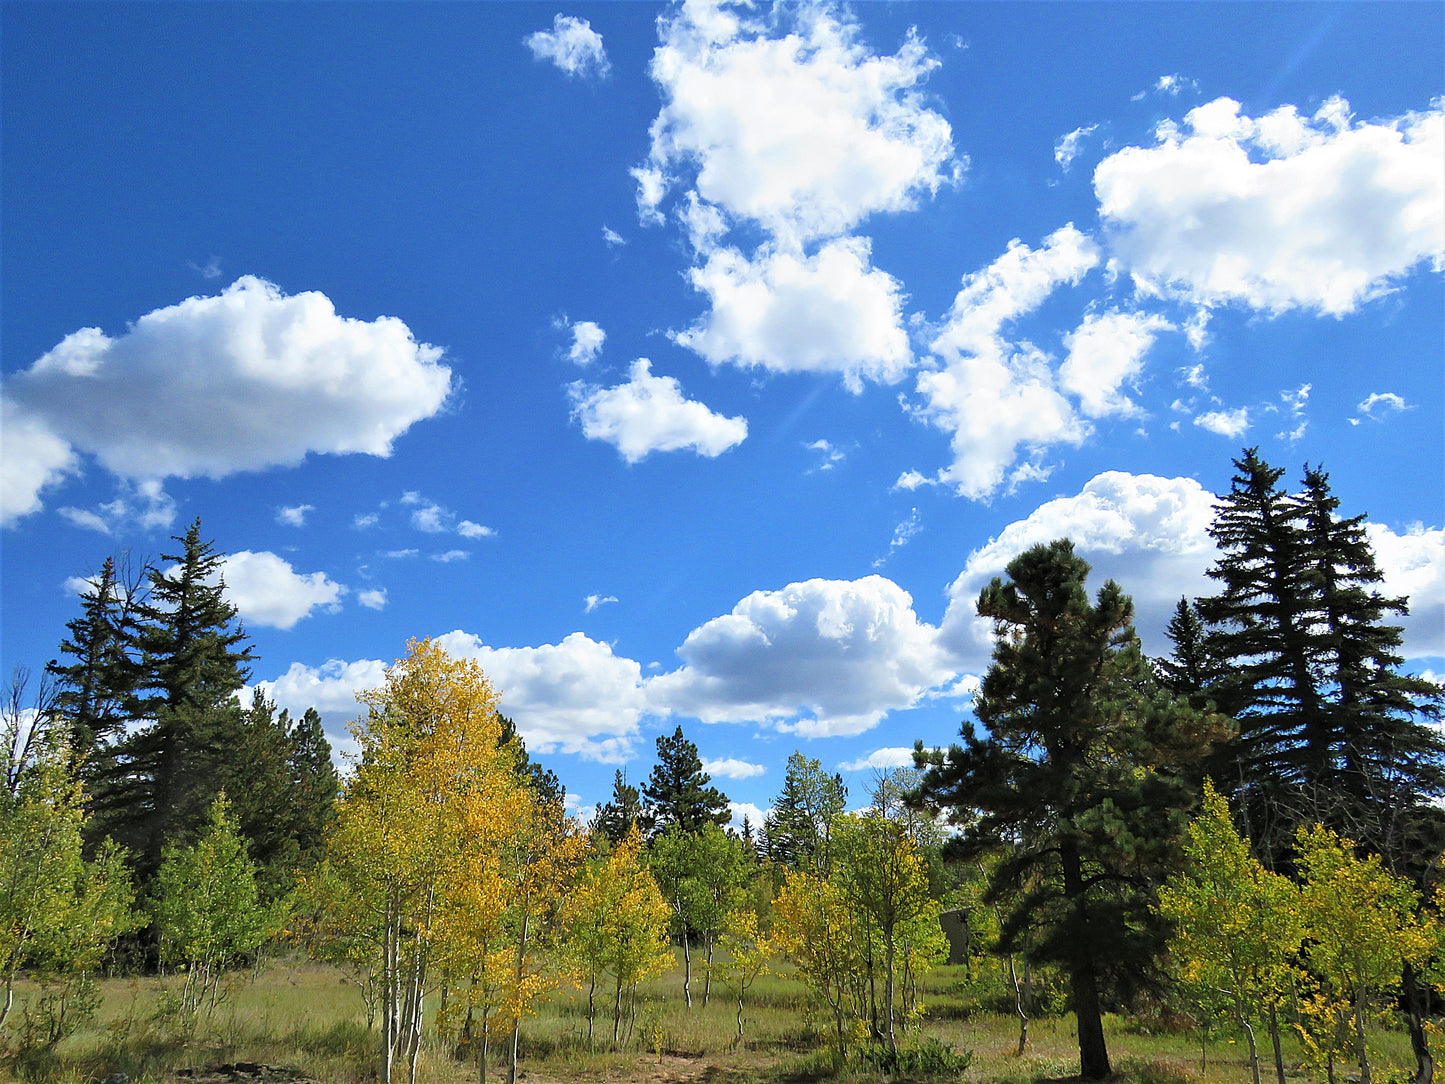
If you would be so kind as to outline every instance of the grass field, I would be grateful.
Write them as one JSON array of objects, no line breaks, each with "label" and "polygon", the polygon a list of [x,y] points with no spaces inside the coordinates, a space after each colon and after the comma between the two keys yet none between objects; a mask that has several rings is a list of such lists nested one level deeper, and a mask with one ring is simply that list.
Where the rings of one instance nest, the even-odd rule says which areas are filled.
[{"label": "grass field", "polygon": [[[300,1076],[332,1084],[376,1080],[376,1035],[368,1031],[358,987],[334,967],[284,959],[233,985],[228,995],[191,1037],[176,1036],[160,1009],[171,981],[147,978],[103,982],[101,1006],[93,1023],[62,1043],[50,1056],[15,1063],[0,1072],[63,1084],[89,1084],[121,1071],[136,1084],[174,1080],[178,1070],[244,1062],[293,1068]],[[701,1004],[701,979],[694,974],[694,1008],[683,1003],[680,969],[644,986],[631,1042],[622,1050],[610,1049],[611,1023],[605,1003],[598,1016],[595,1049],[587,1049],[585,994],[563,991],[524,1025],[521,1048],[522,1079],[535,1084],[623,1084],[786,1084],[839,1079],[864,1083],[927,1077],[887,1077],[852,1065],[839,1072],[806,1010],[806,994],[801,984],[784,977],[764,977],[749,992],[742,1043],[735,1043],[737,1003],[717,984],[707,1007]],[[963,968],[939,967],[924,978],[925,1017],[920,1031],[974,1057],[962,1079],[980,1084],[1022,1084],[1066,1078],[1078,1072],[1078,1058],[1071,1016],[1047,1017],[1030,1022],[1030,1050],[1017,1057],[1017,1019],[982,1011]],[[1246,1044],[1228,1035],[1213,1036],[1202,1049],[1198,1031],[1164,1031],[1112,1016],[1106,1022],[1111,1057],[1120,1080],[1134,1084],[1248,1084]],[[1380,1031],[1373,1038],[1376,1083],[1404,1080],[1413,1063],[1404,1033]],[[454,1060],[449,1046],[433,1040],[423,1051],[419,1077],[430,1084],[476,1081],[476,1066]],[[1296,1044],[1286,1041],[1285,1058],[1291,1079],[1305,1081]],[[36,991],[21,985],[15,1015]],[[506,1070],[497,1064],[488,1079],[504,1080]],[[1354,1066],[1343,1066],[1339,1078],[1346,1081]]]}]

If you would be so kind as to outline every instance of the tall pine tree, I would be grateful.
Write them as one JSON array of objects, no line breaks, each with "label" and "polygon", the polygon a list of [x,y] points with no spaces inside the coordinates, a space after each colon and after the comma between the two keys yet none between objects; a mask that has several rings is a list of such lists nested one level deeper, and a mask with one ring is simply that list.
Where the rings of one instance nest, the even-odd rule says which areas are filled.
[{"label": "tall pine tree", "polygon": [[[979,595],[978,613],[996,622],[994,657],[975,702],[975,715],[989,730],[983,738],[965,721],[962,747],[917,752],[916,759],[927,771],[912,799],[946,811],[964,828],[949,847],[954,858],[971,859],[1002,850],[1005,856],[993,869],[984,901],[1007,908],[1000,947],[1025,952],[1032,961],[1061,963],[1070,977],[1084,1079],[1101,1079],[1111,1072],[1101,1019],[1109,991],[1122,999],[1147,975],[1163,941],[1151,906],[1195,797],[1192,769],[1218,731],[1219,720],[1158,688],[1132,628],[1132,603],[1112,580],[1105,584],[1091,604],[1083,586],[1089,567],[1064,539],[1023,552],[1007,566],[1008,582],[996,579]],[[1036,940],[1023,937],[1031,927],[1045,931]]]},{"label": "tall pine tree", "polygon": [[672,736],[659,736],[656,740],[658,762],[642,790],[653,831],[660,833],[675,825],[685,832],[694,832],[709,822],[725,827],[730,819],[728,800],[718,789],[709,785],[711,778],[703,769],[696,745],[684,736],[679,725]]}]

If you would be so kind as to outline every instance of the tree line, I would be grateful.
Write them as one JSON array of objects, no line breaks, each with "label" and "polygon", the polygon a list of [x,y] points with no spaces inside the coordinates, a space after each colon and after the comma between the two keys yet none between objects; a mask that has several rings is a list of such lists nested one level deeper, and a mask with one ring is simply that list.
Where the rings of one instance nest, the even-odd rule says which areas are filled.
[{"label": "tree line", "polygon": [[499,1059],[515,1079],[523,1024],[544,998],[567,986],[586,990],[586,1043],[632,1041],[639,983],[678,964],[686,1008],[726,990],[742,1041],[750,987],[780,961],[805,986],[834,1053],[890,1071],[963,1067],[967,1060],[922,1037],[918,978],[943,956],[940,911],[958,906],[973,936],[969,961],[998,960],[1021,1024],[1020,1052],[1047,978],[1058,976],[1077,1019],[1082,1075],[1095,1080],[1110,1072],[1102,1015],[1166,1001],[1229,1018],[1246,1033],[1258,1081],[1257,1027],[1269,1031],[1281,1082],[1280,1028],[1292,1028],[1327,1072],[1348,1057],[1370,1075],[1366,1033],[1382,995],[1402,992],[1421,1084],[1433,1069],[1425,1023],[1431,965],[1440,958],[1440,856],[1445,847],[1445,759],[1439,687],[1401,671],[1401,600],[1384,596],[1361,516],[1342,518],[1323,471],[1307,468],[1298,493],[1280,487],[1283,474],[1247,450],[1216,510],[1214,596],[1181,601],[1169,626],[1170,656],[1144,656],[1127,594],[1112,581],[1088,595],[1088,566],[1064,539],[1021,553],[977,600],[996,633],[993,657],[957,746],[916,750],[916,768],[878,774],[862,809],[850,812],[843,778],[796,751],[763,824],[732,829],[730,807],[681,729],[658,737],[653,772],[637,787],[622,772],[587,826],[566,815],[561,781],[531,759],[482,671],[427,641],[413,641],[351,728],[360,750],[339,780],[315,711],[293,720],[260,695],[238,702],[253,657],[219,578],[220,557],[193,524],[174,555],[132,577],[108,560],[93,580],[48,675],[53,687],[30,709],[15,688],[5,713],[7,790],[0,803],[0,957],[9,991],[23,968],[51,984],[51,1035],[75,1026],[102,967],[184,968],[181,1015],[193,1028],[215,1004],[223,976],[279,937],[353,972],[375,1035],[383,1080],[414,1077],[427,1030],[486,1074]]}]

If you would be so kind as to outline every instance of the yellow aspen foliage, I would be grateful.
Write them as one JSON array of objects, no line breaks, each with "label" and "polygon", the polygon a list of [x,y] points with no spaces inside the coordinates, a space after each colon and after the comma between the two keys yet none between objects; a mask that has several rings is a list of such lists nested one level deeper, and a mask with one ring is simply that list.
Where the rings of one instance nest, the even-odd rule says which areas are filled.
[{"label": "yellow aspen foliage", "polygon": [[736,996],[737,1005],[735,1045],[742,1041],[744,1022],[744,1000],[748,989],[758,978],[770,971],[769,964],[776,950],[769,938],[759,933],[757,913],[749,907],[729,912],[724,923],[721,944],[725,958],[717,967],[718,980]]},{"label": "yellow aspen foliage", "polygon": [[855,939],[856,923],[851,905],[840,886],[805,872],[792,871],[788,874],[774,904],[773,942],[796,967],[798,976],[833,1015],[836,1052],[841,1059],[851,1044],[863,1036],[862,1022],[851,1009],[861,1000],[861,984],[866,979],[867,959]]},{"label": "yellow aspen foliage", "polygon": [[588,992],[588,1043],[592,1043],[596,1010],[595,995],[600,979],[612,979],[613,1043],[623,1039],[624,1015],[630,1024],[635,1015],[635,990],[638,983],[663,972],[673,961],[668,937],[669,907],[652,875],[641,859],[643,844],[638,826],[634,823],[608,853],[594,857],[575,884],[562,912],[569,949]]},{"label": "yellow aspen foliage", "polygon": [[[483,868],[473,852],[484,844],[478,825],[512,819],[524,788],[513,770],[516,754],[500,744],[496,692],[474,661],[454,659],[432,641],[411,641],[407,656],[388,669],[384,686],[360,696],[369,712],[351,728],[361,750],[338,806],[327,846],[325,897],[354,924],[347,936],[370,946],[381,1015],[382,1084],[391,1084],[400,1062],[414,1083],[426,997],[435,986],[435,968],[453,949],[446,921],[468,891],[482,891],[465,883]],[[320,930],[337,928],[322,917]]]},{"label": "yellow aspen foliage", "polygon": [[1183,849],[1187,866],[1159,890],[1158,912],[1174,926],[1168,947],[1178,977],[1196,1002],[1208,1010],[1231,1012],[1247,1035],[1253,1082],[1259,1084],[1260,1070],[1255,1025],[1290,992],[1294,971],[1290,964],[1303,936],[1299,891],[1289,880],[1264,868],[1250,853],[1248,841],[1235,829],[1226,800],[1206,780],[1202,812],[1190,823]]},{"label": "yellow aspen foliage", "polygon": [[1308,963],[1319,983],[1313,1014],[1333,1024],[1347,1018],[1353,1027],[1354,1051],[1359,1064],[1362,1084],[1371,1084],[1371,1070],[1366,1042],[1366,1027],[1374,998],[1393,985],[1406,961],[1422,966],[1433,950],[1430,926],[1420,918],[1420,894],[1406,881],[1386,871],[1377,855],[1357,856],[1354,843],[1321,826],[1302,827],[1296,835],[1297,864],[1305,882],[1302,894]]}]

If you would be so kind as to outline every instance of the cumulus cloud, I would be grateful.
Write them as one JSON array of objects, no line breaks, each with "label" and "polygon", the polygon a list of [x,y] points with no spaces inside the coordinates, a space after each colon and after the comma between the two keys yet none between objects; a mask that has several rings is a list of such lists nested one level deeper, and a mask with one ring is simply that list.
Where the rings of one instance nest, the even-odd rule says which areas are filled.
[{"label": "cumulus cloud", "polygon": [[268,698],[297,717],[313,706],[321,716],[328,729],[335,730],[348,721],[359,718],[363,713],[356,699],[358,693],[380,687],[385,683],[387,664],[379,660],[359,660],[352,662],[332,659],[315,668],[298,662],[292,663],[281,677],[256,683]]},{"label": "cumulus cloud", "polygon": [[572,341],[567,351],[567,358],[573,363],[584,366],[591,363],[600,353],[606,338],[606,333],[599,325],[591,321],[578,321],[570,323],[563,321],[561,326],[571,329]]},{"label": "cumulus cloud", "polygon": [[1014,240],[990,267],[965,277],[962,287],[930,347],[943,366],[918,375],[918,415],[951,435],[953,463],[939,472],[935,480],[953,486],[962,496],[985,498],[1005,482],[1022,449],[1036,452],[1056,443],[1080,443],[1089,430],[1060,391],[1048,357],[1031,343],[1008,343],[1001,332],[1008,323],[1038,307],[1061,283],[1077,283],[1099,260],[1097,248],[1089,238],[1070,225],[1052,233],[1038,250]]},{"label": "cumulus cloud", "polygon": [[1182,124],[1166,122],[1158,128],[1156,146],[1125,148],[1098,164],[1093,183],[1116,269],[1129,273],[1140,291],[1181,297],[1206,305],[1237,303],[1273,314],[1299,307],[1339,316],[1378,296],[1421,263],[1445,266],[1445,115],[1438,99],[1426,110],[1390,119],[1355,122],[1346,101],[1336,96],[1307,118],[1288,105],[1257,119],[1241,114],[1239,103],[1223,97],[1188,111]]},{"label": "cumulus cloud", "polygon": [[61,454],[61,444],[92,454],[112,473],[135,480],[203,476],[220,478],[237,472],[298,463],[309,453],[389,455],[395,439],[414,423],[439,411],[451,390],[451,371],[441,363],[442,349],[417,342],[403,321],[386,316],[370,322],[338,316],[330,300],[316,291],[289,296],[261,279],[246,275],[214,297],[196,297],[142,316],[115,338],[94,327],[78,330],[6,383],[6,506],[34,510],[40,487],[54,482],[74,461]]},{"label": "cumulus cloud", "polygon": [[1068,354],[1059,371],[1060,387],[1078,397],[1081,411],[1089,417],[1098,418],[1113,414],[1128,416],[1139,413],[1137,405],[1122,392],[1122,387],[1136,382],[1143,368],[1143,359],[1160,332],[1172,330],[1175,326],[1162,316],[1133,312],[1089,313],[1078,329],[1062,338]]},{"label": "cumulus cloud", "polygon": [[702,770],[714,777],[737,779],[745,779],[755,777],[766,772],[766,767],[734,758],[706,760],[702,762]]},{"label": "cumulus cloud", "polygon": [[289,629],[317,609],[336,610],[346,589],[321,572],[298,574],[286,560],[270,552],[241,551],[227,556],[222,561],[222,575],[228,599],[236,606],[243,621],[253,625]]},{"label": "cumulus cloud", "polygon": [[637,463],[653,452],[689,449],[704,457],[715,457],[740,443],[747,435],[746,419],[716,414],[700,402],[686,399],[676,378],[651,375],[649,359],[639,358],[631,365],[629,382],[608,389],[577,382],[568,387],[575,417],[587,438],[613,444],[628,463]]},{"label": "cumulus cloud", "polygon": [[862,42],[858,24],[842,9],[820,5],[774,7],[761,14],[742,5],[691,2],[660,21],[660,40],[650,70],[665,102],[652,125],[650,158],[637,171],[640,210],[653,218],[670,189],[687,188],[734,220],[753,221],[789,246],[846,232],[872,213],[910,209],[918,198],[953,180],[960,169],[947,120],[927,107],[919,87],[938,62],[912,34],[893,56],[873,54]]},{"label": "cumulus cloud", "polygon": [[359,604],[369,609],[378,610],[384,609],[388,601],[387,592],[384,588],[372,588],[359,591],[357,595],[357,600]]},{"label": "cumulus cloud", "polygon": [[1382,524],[1366,522],[1365,528],[1384,580],[1380,588],[1387,597],[1404,596],[1409,600],[1410,613],[1402,618],[1389,617],[1390,623],[1399,623],[1404,629],[1406,658],[1445,657],[1445,529],[1429,528],[1417,524],[1399,533]]},{"label": "cumulus cloud", "polygon": [[56,509],[59,515],[75,526],[108,534],[116,534],[127,528],[149,531],[169,528],[174,522],[177,512],[175,501],[166,493],[160,481],[152,479],[132,483],[122,479],[118,482],[116,499],[98,505],[92,509],[82,509],[66,506]]},{"label": "cumulus cloud", "polygon": [[840,763],[839,768],[844,771],[879,770],[913,766],[913,747],[887,747],[875,750],[866,756],[850,761]]},{"label": "cumulus cloud", "polygon": [[1197,597],[1213,590],[1205,574],[1217,555],[1208,533],[1215,497],[1192,479],[1105,472],[1092,478],[1077,495],[1054,499],[1038,507],[1026,518],[1009,524],[999,535],[971,553],[962,572],[948,588],[950,604],[940,629],[960,668],[980,671],[986,666],[992,647],[991,623],[977,616],[975,606],[979,592],[995,576],[1003,576],[1008,563],[1027,548],[1065,537],[1072,539],[1077,553],[1093,565],[1088,583],[1091,593],[1112,577],[1135,599],[1137,629],[1148,651],[1161,655],[1169,649],[1162,633],[1180,596]]},{"label": "cumulus cloud", "polygon": [[884,577],[871,576],[855,581],[809,580],[774,591],[757,591],[740,601],[730,614],[715,618],[689,633],[677,653],[685,665],[649,681],[648,696],[654,710],[697,717],[706,722],[758,722],[811,737],[860,733],[877,724],[888,712],[909,707],[954,675],[937,641],[937,629],[918,620],[909,594]]},{"label": "cumulus cloud", "polygon": [[587,20],[556,14],[552,29],[535,32],[523,40],[537,61],[551,61],[568,76],[594,76],[600,78],[608,76],[610,66],[601,35],[594,31]]},{"label": "cumulus cloud", "polygon": [[[495,529],[464,519],[458,519],[456,513],[423,496],[417,491],[406,491],[401,498],[401,504],[411,508],[410,522],[415,529],[427,533],[455,533],[468,540],[496,536]],[[362,525],[358,516],[358,526]]]},{"label": "cumulus cloud", "polygon": [[705,263],[688,271],[691,284],[710,299],[710,310],[688,330],[674,334],[674,339],[714,364],[727,363],[779,372],[838,372],[852,392],[860,392],[863,378],[886,383],[896,382],[907,372],[912,360],[902,316],[903,295],[897,279],[869,265],[869,242],[861,237],[830,240],[811,257],[766,246],[751,260],[732,247],[712,251]]},{"label": "cumulus cloud", "polygon": [[1241,438],[1250,427],[1249,411],[1246,406],[1230,410],[1223,410],[1207,412],[1197,416],[1194,420],[1195,425],[1215,434],[1233,439]]},{"label": "cumulus cloud", "polygon": [[67,441],[50,429],[42,418],[28,412],[7,397],[0,400],[0,484],[0,526],[10,526],[23,517],[42,509],[41,491],[58,483],[78,469],[77,456]]},{"label": "cumulus cloud", "polygon": [[308,503],[295,506],[287,506],[279,507],[276,511],[276,520],[279,524],[297,527],[304,527],[307,514],[316,509]]},{"label": "cumulus cloud", "polygon": [[745,819],[755,831],[765,823],[768,811],[752,803],[729,801],[728,806],[731,817],[730,825],[740,830]]},{"label": "cumulus cloud", "polygon": [[516,648],[492,648],[475,636],[459,630],[437,637],[437,643],[455,657],[475,658],[500,694],[502,712],[513,719],[531,751],[536,753],[567,752],[606,762],[626,762],[646,704],[640,666],[636,661],[615,655],[611,647],[575,631],[556,644]]},{"label": "cumulus cloud", "polygon": [[1351,425],[1359,425],[1362,420],[1382,421],[1390,415],[1413,409],[1413,405],[1407,403],[1403,397],[1390,391],[1382,393],[1372,393],[1359,403],[1356,408],[1359,416],[1348,419]]},{"label": "cumulus cloud", "polygon": [[594,611],[602,605],[619,602],[616,596],[601,596],[594,594],[586,596],[585,600],[585,612],[590,613]]}]

